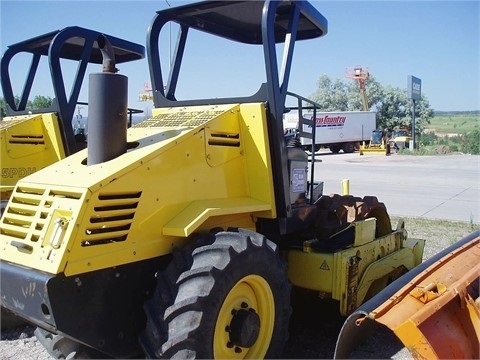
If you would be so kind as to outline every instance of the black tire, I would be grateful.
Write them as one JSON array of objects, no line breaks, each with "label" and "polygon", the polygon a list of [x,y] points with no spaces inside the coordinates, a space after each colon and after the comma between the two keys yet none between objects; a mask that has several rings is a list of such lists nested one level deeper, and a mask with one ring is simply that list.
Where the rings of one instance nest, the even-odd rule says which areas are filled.
[{"label": "black tire", "polygon": [[190,269],[181,274],[177,281],[178,291],[174,304],[165,310],[165,320],[168,325],[168,340],[154,353],[166,358],[201,358],[205,359],[222,358],[272,358],[280,356],[288,336],[288,325],[291,312],[290,297],[290,285],[287,279],[286,265],[277,253],[276,245],[261,235],[251,231],[233,229],[227,232],[220,232],[214,235],[214,242],[210,245],[199,247],[193,251],[193,262]]},{"label": "black tire", "polygon": [[340,149],[341,151],[341,146],[339,145],[331,145],[329,148],[331,152],[335,154],[339,153]]},{"label": "black tire", "polygon": [[49,354],[54,359],[106,359],[110,357],[96,350],[74,341],[61,335],[56,335],[37,327],[34,333],[37,339],[44,347]]},{"label": "black tire", "polygon": [[344,153],[353,153],[355,149],[355,144],[353,143],[344,143],[342,147]]},{"label": "black tire", "polygon": [[165,310],[174,303],[178,290],[177,279],[182,273],[190,268],[193,262],[192,253],[195,248],[213,242],[214,239],[213,232],[198,239],[192,239],[191,243],[180,249],[174,249],[172,259],[166,269],[156,272],[157,283],[155,291],[151,298],[144,303],[144,310],[147,318],[146,327],[139,337],[139,342],[147,359],[148,358],[152,359],[161,357],[161,345],[168,340],[168,325],[164,320]]}]

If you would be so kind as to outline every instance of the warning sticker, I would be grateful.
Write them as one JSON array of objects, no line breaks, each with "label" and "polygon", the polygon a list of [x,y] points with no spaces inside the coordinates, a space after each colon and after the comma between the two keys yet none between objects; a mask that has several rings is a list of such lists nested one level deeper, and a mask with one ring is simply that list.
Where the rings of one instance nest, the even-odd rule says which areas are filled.
[{"label": "warning sticker", "polygon": [[327,260],[324,260],[320,267],[321,270],[330,270],[330,269],[326,261]]},{"label": "warning sticker", "polygon": [[305,184],[306,178],[305,169],[299,169],[295,168],[293,169],[292,190],[294,193],[303,192],[305,191]]}]

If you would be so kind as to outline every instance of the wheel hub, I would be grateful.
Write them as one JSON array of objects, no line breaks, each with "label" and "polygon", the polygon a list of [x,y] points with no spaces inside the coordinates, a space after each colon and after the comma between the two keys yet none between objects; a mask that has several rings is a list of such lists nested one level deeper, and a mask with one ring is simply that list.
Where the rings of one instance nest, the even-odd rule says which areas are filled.
[{"label": "wheel hub", "polygon": [[233,317],[229,327],[230,329],[229,333],[230,339],[231,344],[237,346],[248,348],[254,345],[259,335],[260,329],[260,318],[254,309],[245,309],[235,310],[233,313]]}]

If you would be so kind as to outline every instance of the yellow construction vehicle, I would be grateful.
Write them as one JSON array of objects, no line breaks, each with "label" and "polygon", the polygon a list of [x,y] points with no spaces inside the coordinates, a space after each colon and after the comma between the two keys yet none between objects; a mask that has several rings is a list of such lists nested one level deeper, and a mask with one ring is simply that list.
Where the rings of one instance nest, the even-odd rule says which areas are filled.
[{"label": "yellow construction vehicle", "polygon": [[390,147],[391,145],[388,139],[388,132],[381,130],[374,130],[372,133],[371,139],[368,143],[364,141],[361,146],[359,151],[360,155],[369,154],[373,154],[390,155]]},{"label": "yellow construction vehicle", "polygon": [[[381,130],[373,130],[370,141],[363,141],[360,146],[359,153],[360,155],[369,154],[383,154],[387,155],[390,154],[390,143],[386,137],[387,133]],[[358,81],[361,97],[363,109],[365,111],[369,111],[368,99],[366,91],[365,82],[369,77],[370,75],[367,69],[361,66],[354,66],[356,67],[346,68],[345,75],[346,78]]]},{"label": "yellow construction vehicle", "polygon": [[[288,98],[296,102],[301,121],[312,127],[318,107],[311,101],[287,91],[295,42],[319,38],[327,33],[327,21],[313,5],[304,1],[206,1],[163,10],[156,14],[148,32],[147,47],[154,103],[153,117],[127,129],[125,114],[117,110],[125,107],[125,77],[109,72],[90,75],[89,126],[96,129],[86,148],[18,181],[0,222],[2,306],[38,326],[36,335],[55,358],[87,357],[237,358],[269,358],[281,355],[288,334],[291,286],[337,300],[340,314],[348,315],[389,283],[421,262],[424,241],[408,238],[403,220],[393,230],[385,205],[373,197],[322,195],[322,183],[315,178],[314,164],[294,139],[285,142],[282,118]],[[183,57],[195,53],[186,51],[188,34],[199,32],[263,49],[266,80],[255,94],[243,97],[179,100],[176,93]],[[172,22],[178,25],[179,35],[166,84],[160,61],[161,30]],[[277,59],[276,44],[284,44],[283,59]]]},{"label": "yellow construction vehicle", "polygon": [[390,149],[399,150],[407,148],[409,148],[409,144],[412,139],[411,133],[409,129],[404,127],[399,127],[401,128],[395,128],[392,132],[390,139]]},{"label": "yellow construction vehicle", "polygon": [[[84,128],[73,129],[72,120],[85,74],[89,63],[96,64],[103,62],[97,39],[101,34],[95,31],[78,27],[68,27],[62,30],[56,31],[9,46],[1,60],[1,85],[7,107],[5,111],[7,115],[0,122],[0,143],[1,183],[0,188],[2,212],[18,180],[86,147]],[[27,103],[30,98],[34,81],[41,76],[39,65],[45,57],[48,62],[55,99],[50,109],[27,110]],[[115,37],[109,36],[117,64],[144,58],[144,47]],[[19,102],[15,101],[11,73],[11,63],[22,57],[31,56],[30,66],[25,72],[27,76]],[[66,62],[77,63],[78,70],[73,80],[70,94],[67,94],[62,74],[62,65]]]}]

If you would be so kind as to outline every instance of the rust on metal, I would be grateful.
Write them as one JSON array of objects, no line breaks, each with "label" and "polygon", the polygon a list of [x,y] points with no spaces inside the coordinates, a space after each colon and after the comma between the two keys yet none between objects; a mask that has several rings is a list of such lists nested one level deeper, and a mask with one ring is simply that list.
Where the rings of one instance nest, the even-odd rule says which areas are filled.
[{"label": "rust on metal", "polygon": [[347,284],[348,284],[347,291],[347,309],[348,313],[352,313],[357,305],[358,272],[359,274],[358,265],[361,259],[357,256],[353,256],[348,259]]},{"label": "rust on metal", "polygon": [[448,289],[444,284],[438,283],[433,282],[424,287],[419,286],[410,292],[410,295],[419,300],[424,304],[437,298],[444,293]]},{"label": "rust on metal", "polygon": [[367,336],[365,331],[384,326],[393,331],[416,359],[457,358],[480,358],[480,296],[479,292],[480,282],[480,231],[476,231],[427,261],[396,281],[383,292],[364,305],[348,318],[341,330],[338,340],[335,354],[335,358],[346,358],[354,345]]}]

